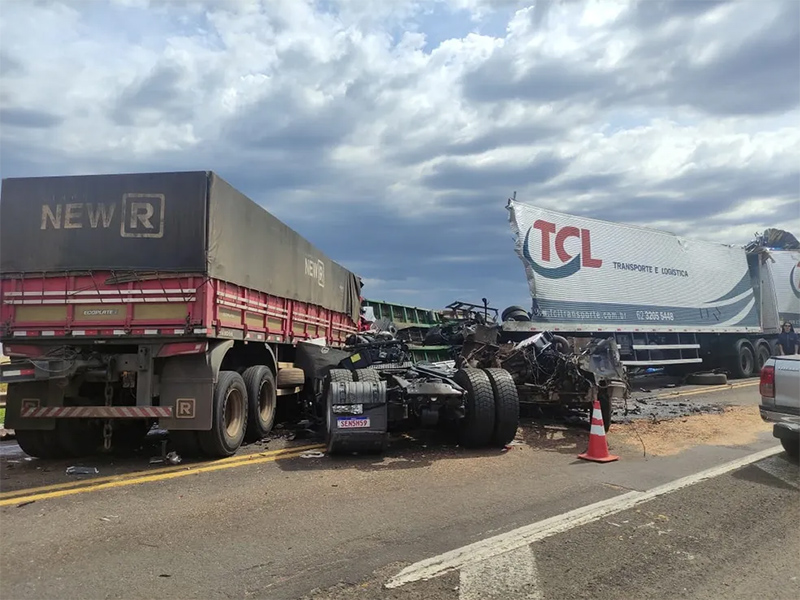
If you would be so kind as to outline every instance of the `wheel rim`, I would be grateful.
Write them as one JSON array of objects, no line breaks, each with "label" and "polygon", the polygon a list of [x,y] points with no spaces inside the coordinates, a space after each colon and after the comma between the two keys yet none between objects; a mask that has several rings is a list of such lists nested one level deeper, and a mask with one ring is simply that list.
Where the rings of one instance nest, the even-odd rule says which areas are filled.
[{"label": "wheel rim", "polygon": [[268,381],[264,381],[261,387],[259,397],[259,411],[262,421],[268,421],[271,417],[274,406],[274,395],[272,387]]},{"label": "wheel rim", "polygon": [[225,410],[225,424],[227,435],[235,439],[242,429],[244,424],[244,398],[239,389],[232,388],[227,391]]}]

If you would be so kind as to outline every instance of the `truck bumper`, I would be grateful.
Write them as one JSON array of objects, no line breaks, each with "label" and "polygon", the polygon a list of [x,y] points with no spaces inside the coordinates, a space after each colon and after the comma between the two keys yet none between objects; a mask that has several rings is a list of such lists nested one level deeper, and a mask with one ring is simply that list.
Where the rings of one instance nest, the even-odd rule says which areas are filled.
[{"label": "truck bumper", "polygon": [[776,410],[774,406],[766,406],[762,404],[759,407],[760,415],[763,421],[772,423],[785,425],[800,430],[800,414],[797,415]]}]

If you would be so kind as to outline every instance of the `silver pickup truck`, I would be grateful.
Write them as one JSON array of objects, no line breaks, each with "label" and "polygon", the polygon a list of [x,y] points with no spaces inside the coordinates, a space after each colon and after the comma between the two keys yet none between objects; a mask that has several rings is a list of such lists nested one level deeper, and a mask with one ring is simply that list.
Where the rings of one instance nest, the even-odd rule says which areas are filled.
[{"label": "silver pickup truck", "polygon": [[761,371],[760,388],[761,402],[759,407],[761,416],[764,421],[774,423],[773,430],[774,437],[778,438],[787,454],[796,461],[800,456],[800,355],[789,355],[787,356],[773,356],[766,361]]}]

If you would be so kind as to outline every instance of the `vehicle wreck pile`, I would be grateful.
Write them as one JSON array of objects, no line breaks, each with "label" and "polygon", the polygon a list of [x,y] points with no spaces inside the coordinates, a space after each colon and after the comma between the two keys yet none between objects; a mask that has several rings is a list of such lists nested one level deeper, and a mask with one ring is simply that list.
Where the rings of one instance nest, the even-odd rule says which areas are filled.
[{"label": "vehicle wreck pile", "polygon": [[546,405],[591,410],[593,401],[599,400],[605,426],[609,428],[613,399],[626,396],[628,389],[627,376],[614,339],[586,339],[579,349],[574,349],[569,340],[549,332],[533,333],[520,341],[505,340],[502,328],[483,306],[459,304],[459,313],[453,320],[431,328],[425,338],[425,344],[450,346],[452,360],[447,363],[414,362],[405,340],[401,339],[391,321],[384,319],[374,322],[369,329],[350,336],[342,350],[327,349],[316,370],[322,374],[317,397],[318,415],[326,430],[328,452],[353,451],[381,451],[385,446],[387,432],[408,426],[417,427],[452,426],[457,432],[461,444],[467,447],[503,446],[513,440],[518,426],[521,405]]}]

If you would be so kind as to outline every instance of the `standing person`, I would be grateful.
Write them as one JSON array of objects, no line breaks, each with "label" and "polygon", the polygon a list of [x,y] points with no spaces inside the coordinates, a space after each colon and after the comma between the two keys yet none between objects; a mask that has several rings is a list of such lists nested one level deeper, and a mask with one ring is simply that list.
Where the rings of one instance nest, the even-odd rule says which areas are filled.
[{"label": "standing person", "polygon": [[800,346],[800,337],[794,330],[792,323],[788,322],[783,322],[782,330],[778,337],[777,344],[777,348],[780,355],[793,355],[798,353],[798,349]]}]

